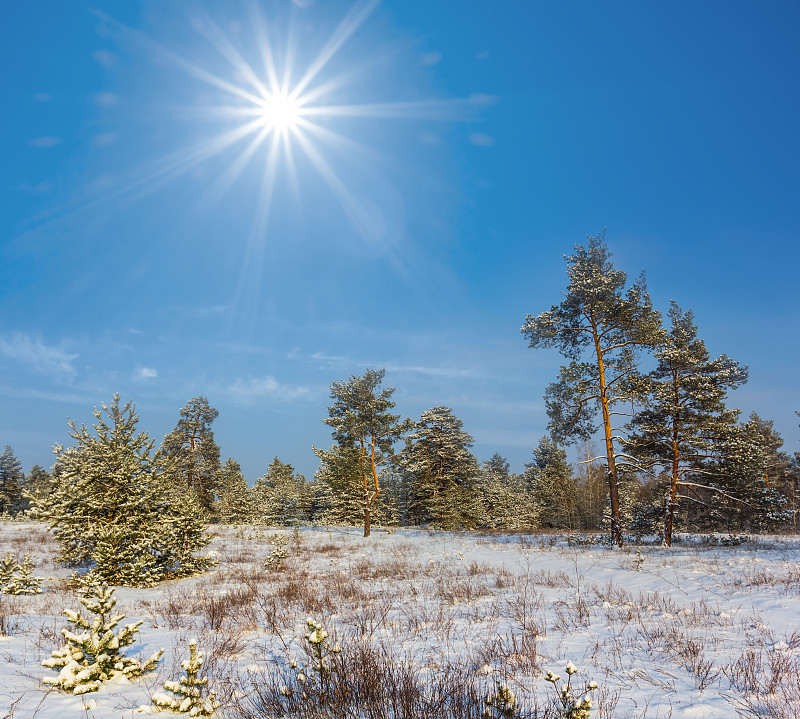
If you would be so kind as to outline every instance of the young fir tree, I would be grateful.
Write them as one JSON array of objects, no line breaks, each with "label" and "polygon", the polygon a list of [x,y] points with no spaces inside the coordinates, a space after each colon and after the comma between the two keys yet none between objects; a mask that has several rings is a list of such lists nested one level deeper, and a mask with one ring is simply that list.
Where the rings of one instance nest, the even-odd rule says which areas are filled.
[{"label": "young fir tree", "polygon": [[463,424],[448,407],[437,406],[423,412],[414,432],[406,440],[406,445],[399,460],[410,484],[410,509],[417,522],[430,522],[433,526],[444,529],[454,529],[462,525],[468,528],[475,527],[481,517],[477,486],[480,470],[477,460],[469,450],[475,440],[462,429]]},{"label": "young fir tree", "polygon": [[352,376],[347,381],[333,382],[331,386],[331,398],[335,401],[328,409],[329,417],[322,421],[331,427],[333,439],[348,457],[354,449],[358,467],[357,473],[339,479],[358,491],[363,512],[364,536],[369,536],[373,509],[381,492],[379,481],[379,469],[394,459],[394,444],[413,427],[413,423],[389,412],[396,404],[390,399],[396,388],[380,388],[385,374],[384,368],[377,371],[368,369],[362,377]]},{"label": "young fir tree", "polygon": [[55,446],[58,486],[49,496],[35,503],[36,516],[49,523],[61,545],[60,561],[73,566],[92,566],[90,577],[113,584],[147,585],[176,574],[184,574],[191,563],[186,556],[187,551],[194,552],[206,543],[190,498],[172,496],[167,481],[157,470],[158,462],[152,454],[154,444],[145,433],[137,433],[138,416],[131,401],[121,408],[119,395],[115,395],[112,404],[94,410],[94,435],[83,425],[80,429],[70,420],[70,435],[76,443],[73,447]]},{"label": "young fir tree", "polygon": [[526,465],[524,477],[530,493],[539,510],[540,526],[549,528],[568,529],[573,530],[579,528],[578,503],[578,490],[576,481],[573,476],[572,466],[568,464],[566,452],[562,449],[549,437],[541,437],[539,444],[533,451],[533,461]]},{"label": "young fir tree", "polygon": [[[30,554],[25,554],[22,564],[17,564],[13,573],[5,584],[0,579],[0,589],[4,593],[14,595],[34,595],[42,593],[41,585],[42,577],[33,576],[35,566]],[[0,562],[0,575],[4,574],[4,568]]]},{"label": "young fir tree", "polygon": [[112,589],[106,586],[90,585],[81,601],[84,606],[94,617],[85,617],[79,612],[64,610],[67,617],[75,630],[61,629],[66,642],[64,646],[52,652],[51,658],[42,662],[45,667],[60,670],[56,678],[45,678],[43,682],[78,695],[99,690],[102,682],[123,675],[131,679],[155,668],[163,653],[163,649],[156,652],[145,662],[125,656],[121,650],[134,643],[141,621],[117,629],[117,625],[125,616],[113,612],[116,602]]},{"label": "young fir tree", "polygon": [[653,309],[643,274],[626,290],[627,274],[613,267],[603,234],[588,239],[587,246],[575,245],[575,255],[567,257],[569,284],[564,301],[538,316],[528,315],[521,329],[532,348],[556,348],[572,362],[562,367],[558,381],[548,386],[545,396],[551,434],[558,442],[571,442],[577,438],[588,439],[596,429],[592,421],[599,411],[602,418],[607,478],[609,489],[612,544],[621,545],[623,541],[619,491],[618,452],[619,437],[615,433],[615,415],[622,414],[620,407],[629,407],[632,399],[629,381],[637,374],[636,354],[643,349],[654,349],[660,344],[663,336],[660,314]]},{"label": "young fir tree", "polygon": [[480,496],[481,512],[480,527],[491,529],[505,529],[510,530],[535,528],[538,523],[538,509],[533,499],[527,491],[522,477],[510,472],[509,462],[496,452],[490,459],[484,462],[478,486]]},{"label": "young fir tree", "polygon": [[13,575],[16,573],[20,566],[17,562],[15,557],[7,550],[4,558],[0,558],[0,591],[4,591],[12,579]]},{"label": "young fir tree", "polygon": [[253,491],[253,501],[254,521],[268,525],[287,526],[307,522],[309,518],[310,508],[310,496],[304,476],[296,473],[292,465],[284,463],[276,456],[270,464],[266,473],[256,481]]},{"label": "young fir tree", "polygon": [[23,493],[26,509],[36,502],[46,502],[47,498],[53,490],[55,485],[54,479],[48,471],[38,465],[33,465],[29,473],[25,478],[23,488]]},{"label": "young fir tree", "polygon": [[164,689],[174,696],[171,697],[162,692],[156,693],[152,698],[154,705],[160,708],[180,713],[187,713],[192,717],[210,717],[219,706],[214,693],[207,690],[208,677],[199,677],[203,662],[203,655],[197,652],[197,645],[196,640],[191,640],[189,644],[190,655],[188,660],[184,660],[181,665],[184,671],[178,682],[172,681],[165,682]]},{"label": "young fir tree", "polygon": [[21,509],[22,497],[22,485],[24,476],[21,468],[21,464],[10,446],[6,445],[0,457],[0,515],[14,515]]},{"label": "young fir tree", "polygon": [[207,398],[200,396],[192,399],[180,410],[180,418],[174,430],[165,437],[161,447],[165,470],[172,476],[175,486],[194,495],[202,508],[211,516],[214,508],[214,499],[221,473],[220,450],[215,441],[211,425],[220,413],[210,406]]},{"label": "young fir tree", "polygon": [[727,530],[773,531],[784,527],[791,519],[791,513],[787,508],[787,497],[774,486],[774,479],[779,473],[778,468],[786,464],[789,457],[779,450],[784,441],[774,429],[772,420],[766,421],[753,412],[747,421],[739,424],[733,428],[724,440],[720,458],[710,469],[712,476],[708,483],[719,497],[713,504],[709,501],[705,516],[710,526]]},{"label": "young fir tree", "polygon": [[728,434],[738,415],[738,410],[727,410],[724,403],[727,391],[747,382],[747,369],[724,355],[711,360],[703,341],[698,338],[692,312],[682,310],[673,300],[669,312],[671,326],[662,346],[656,351],[657,367],[640,381],[646,401],[645,406],[629,424],[632,431],[625,444],[644,466],[660,465],[669,471],[670,481],[664,503],[662,539],[664,546],[671,546],[675,514],[680,500],[701,501],[701,496],[720,488],[700,479],[708,476],[708,465],[719,450],[722,439]]},{"label": "young fir tree", "polygon": [[222,468],[218,490],[218,499],[216,507],[216,513],[220,522],[230,524],[241,524],[248,520],[252,512],[252,498],[247,482],[242,473],[239,463],[229,457]]}]

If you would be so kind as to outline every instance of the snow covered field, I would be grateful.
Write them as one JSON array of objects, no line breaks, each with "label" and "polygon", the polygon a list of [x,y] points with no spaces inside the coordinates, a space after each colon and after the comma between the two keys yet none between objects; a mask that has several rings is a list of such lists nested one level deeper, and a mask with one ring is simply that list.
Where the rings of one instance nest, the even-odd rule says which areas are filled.
[{"label": "snow covered field", "polygon": [[[146,657],[162,646],[166,650],[157,670],[133,682],[124,679],[108,682],[99,692],[76,697],[45,686],[41,681],[55,672],[40,665],[63,641],[59,630],[68,625],[62,609],[81,609],[77,593],[65,581],[70,572],[51,562],[58,548],[43,525],[0,523],[0,554],[36,554],[37,575],[46,577],[40,596],[0,596],[0,719],[75,717],[116,718],[156,714],[149,698],[168,680],[177,680],[192,637],[205,655],[204,672],[222,705],[218,717],[264,717],[282,700],[281,686],[299,687],[289,659],[305,662],[306,617],[314,617],[342,646],[341,654],[332,656],[338,693],[332,716],[355,716],[366,696],[380,696],[387,717],[393,702],[420,689],[434,703],[438,692],[461,697],[435,716],[481,716],[480,698],[500,679],[516,693],[519,717],[548,716],[554,687],[542,679],[549,669],[563,676],[568,660],[580,668],[572,683],[597,682],[591,716],[609,718],[800,717],[800,541],[765,537],[734,548],[685,543],[666,549],[650,546],[611,551],[601,546],[570,546],[564,537],[552,535],[488,535],[376,529],[368,540],[355,528],[303,528],[295,539],[290,530],[223,527],[210,545],[220,564],[207,574],[146,589],[119,588],[116,592],[124,623],[142,619],[138,641],[126,650],[129,656]],[[273,533],[288,536],[287,557],[277,569],[264,569]],[[311,705],[290,715],[314,715]]]}]

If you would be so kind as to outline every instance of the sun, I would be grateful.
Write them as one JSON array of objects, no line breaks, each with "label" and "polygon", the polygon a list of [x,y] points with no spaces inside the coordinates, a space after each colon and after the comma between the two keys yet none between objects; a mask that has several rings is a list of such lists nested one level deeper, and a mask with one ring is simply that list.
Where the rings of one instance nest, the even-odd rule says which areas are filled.
[{"label": "sun", "polygon": [[263,126],[268,129],[273,129],[279,132],[297,131],[298,126],[301,115],[301,106],[289,93],[278,92],[264,97],[264,104],[260,109]]},{"label": "sun", "polygon": [[364,84],[360,73],[378,62],[370,59],[334,68],[333,60],[379,4],[379,0],[357,0],[308,62],[302,62],[290,28],[285,37],[275,23],[268,23],[257,3],[251,2],[248,23],[253,32],[231,38],[206,14],[198,9],[190,26],[214,48],[214,63],[224,59],[222,65],[200,64],[126,26],[100,11],[92,11],[105,23],[149,49],[163,64],[174,66],[205,86],[203,103],[192,106],[192,116],[221,122],[220,128],[152,162],[117,194],[148,194],[215,157],[224,158],[225,169],[208,186],[206,196],[215,203],[242,175],[247,167],[262,165],[256,176],[258,191],[248,246],[261,247],[267,239],[275,189],[284,185],[299,191],[298,167],[312,167],[334,195],[354,232],[370,243],[381,240],[371,204],[359,193],[351,191],[327,152],[336,152],[337,161],[345,150],[349,160],[386,160],[361,142],[355,123],[395,120],[429,120],[450,122],[465,117],[464,100],[423,100],[343,103],[339,100]]}]

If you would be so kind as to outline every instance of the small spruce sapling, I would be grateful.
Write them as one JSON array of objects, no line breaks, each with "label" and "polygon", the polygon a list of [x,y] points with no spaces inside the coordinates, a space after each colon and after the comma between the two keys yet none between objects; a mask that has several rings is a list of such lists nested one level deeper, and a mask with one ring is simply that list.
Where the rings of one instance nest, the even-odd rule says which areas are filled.
[{"label": "small spruce sapling", "polygon": [[30,554],[25,554],[22,565],[16,564],[16,572],[1,589],[5,593],[15,595],[31,595],[40,594],[42,590],[40,585],[44,578],[32,576],[35,566]]},{"label": "small spruce sapling", "polygon": [[289,539],[282,535],[275,534],[270,536],[269,541],[274,548],[271,553],[264,562],[264,567],[272,569],[279,569],[281,565],[282,560],[286,558],[288,554],[285,548],[288,545]]},{"label": "small spruce sapling", "polygon": [[506,685],[498,681],[495,691],[487,694],[485,702],[485,707],[482,713],[482,717],[486,719],[511,719],[514,715],[516,707],[516,698],[512,690]]},{"label": "small spruce sapling", "polygon": [[329,635],[322,627],[320,623],[309,617],[306,621],[308,631],[305,635],[305,639],[309,642],[312,661],[312,666],[313,670],[322,675],[326,675],[331,672],[328,660],[329,654],[337,654],[342,651],[338,643],[332,648],[327,640]]},{"label": "small spruce sapling", "polygon": [[116,626],[125,616],[113,613],[117,599],[107,585],[87,587],[81,602],[88,611],[96,616],[93,620],[83,617],[80,612],[64,610],[68,619],[80,633],[61,629],[67,643],[61,648],[53,651],[51,658],[41,662],[44,667],[61,670],[56,678],[45,678],[42,682],[78,695],[99,690],[102,682],[122,675],[131,679],[155,668],[163,653],[163,649],[156,652],[147,660],[143,662],[122,655],[121,650],[135,641],[135,636],[142,621],[126,625],[118,631]]},{"label": "small spruce sapling", "polygon": [[204,696],[208,682],[208,678],[199,676],[203,661],[203,655],[197,652],[197,644],[195,639],[189,642],[190,658],[180,663],[185,673],[180,678],[179,682],[171,681],[166,681],[163,688],[173,694],[174,699],[161,692],[155,694],[152,698],[154,705],[160,708],[180,713],[188,713],[190,717],[210,717],[219,706],[214,692],[209,692]]},{"label": "small spruce sapling", "polygon": [[19,567],[15,557],[8,551],[7,551],[4,559],[0,559],[0,591],[4,591],[11,580],[13,575]]},{"label": "small spruce sapling", "polygon": [[599,687],[595,681],[590,681],[581,693],[575,693],[571,685],[572,676],[580,671],[570,660],[565,669],[568,675],[568,681],[559,688],[557,684],[561,677],[548,670],[545,680],[553,684],[556,695],[556,703],[559,719],[590,719],[590,711],[593,705],[587,694]]}]

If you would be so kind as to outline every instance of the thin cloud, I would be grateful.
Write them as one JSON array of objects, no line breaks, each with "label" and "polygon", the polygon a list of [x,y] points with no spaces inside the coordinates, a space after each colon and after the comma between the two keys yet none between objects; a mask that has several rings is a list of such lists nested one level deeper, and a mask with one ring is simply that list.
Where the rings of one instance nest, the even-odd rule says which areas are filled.
[{"label": "thin cloud", "polygon": [[51,148],[61,144],[62,140],[61,138],[52,136],[43,136],[29,140],[29,145],[36,148]]},{"label": "thin cloud", "polygon": [[93,100],[98,106],[107,107],[115,105],[119,102],[119,96],[110,92],[101,92],[93,94]]},{"label": "thin cloud", "polygon": [[107,147],[112,145],[117,142],[117,134],[110,132],[106,133],[102,133],[94,136],[92,140],[92,144],[97,147]]},{"label": "thin cloud", "polygon": [[477,147],[489,147],[495,145],[495,139],[487,134],[481,133],[471,133],[469,136],[469,140],[471,144]]},{"label": "thin cloud", "polygon": [[500,99],[498,96],[485,93],[476,93],[468,96],[468,101],[472,104],[478,106],[490,106],[498,103]]},{"label": "thin cloud", "polygon": [[486,60],[491,55],[490,51],[482,51],[476,54],[476,59],[481,60]]},{"label": "thin cloud", "polygon": [[140,367],[135,371],[134,375],[134,379],[141,380],[145,380],[154,379],[158,377],[158,373],[157,369],[153,368],[145,367]]},{"label": "thin cloud", "polygon": [[423,54],[420,59],[420,63],[424,66],[429,67],[434,66],[441,62],[442,58],[441,53],[437,52],[431,52]]},{"label": "thin cloud", "polygon": [[261,399],[268,399],[289,400],[310,396],[310,388],[303,386],[294,387],[280,383],[272,375],[261,378],[251,378],[246,380],[240,379],[227,387],[225,391],[234,402],[245,405],[250,405]]},{"label": "thin cloud", "polygon": [[49,102],[54,98],[48,93],[38,92],[33,95],[34,100],[38,102]]},{"label": "thin cloud", "polygon": [[109,68],[114,66],[117,62],[117,56],[112,52],[105,50],[96,50],[92,52],[92,56],[97,63],[104,67]]},{"label": "thin cloud", "polygon": [[80,355],[67,353],[61,348],[49,346],[22,333],[16,333],[9,338],[0,337],[0,355],[4,356],[30,366],[42,373],[74,379],[76,372],[71,363]]}]

